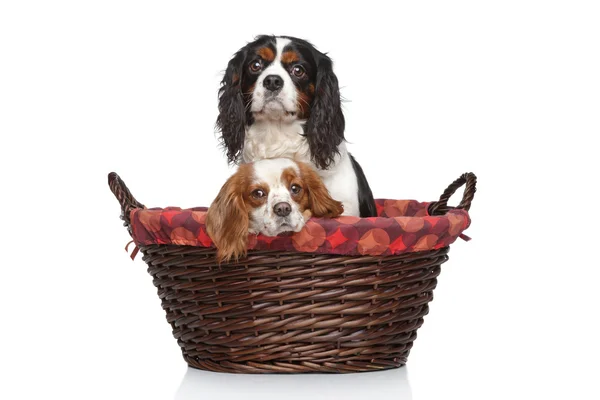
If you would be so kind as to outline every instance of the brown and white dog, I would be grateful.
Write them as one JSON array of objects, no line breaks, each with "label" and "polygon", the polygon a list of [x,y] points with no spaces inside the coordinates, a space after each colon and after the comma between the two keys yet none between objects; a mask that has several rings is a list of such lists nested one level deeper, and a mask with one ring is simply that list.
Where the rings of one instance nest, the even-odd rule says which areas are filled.
[{"label": "brown and white dog", "polygon": [[311,216],[336,218],[344,212],[342,203],[333,199],[317,173],[309,165],[284,158],[278,159],[267,159],[240,165],[238,169],[226,182],[209,208],[206,217],[207,232],[217,247],[217,258],[221,261],[227,261],[233,258],[237,259],[246,255],[249,233],[274,236],[287,231],[299,232]]}]

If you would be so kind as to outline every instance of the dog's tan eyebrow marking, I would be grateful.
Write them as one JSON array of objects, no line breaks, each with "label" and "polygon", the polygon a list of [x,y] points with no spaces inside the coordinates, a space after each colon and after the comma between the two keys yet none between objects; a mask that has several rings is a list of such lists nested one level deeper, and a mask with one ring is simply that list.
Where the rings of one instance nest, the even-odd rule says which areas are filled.
[{"label": "dog's tan eyebrow marking", "polygon": [[291,64],[291,63],[299,61],[300,57],[296,51],[289,50],[284,52],[283,53],[281,57],[281,62],[285,64]]},{"label": "dog's tan eyebrow marking", "polygon": [[288,167],[282,171],[280,179],[288,186],[292,183],[291,182],[298,178],[298,175],[296,171],[293,167]]},{"label": "dog's tan eyebrow marking", "polygon": [[275,55],[273,51],[270,47],[263,47],[257,50],[257,54],[266,61],[271,62],[275,59]]}]

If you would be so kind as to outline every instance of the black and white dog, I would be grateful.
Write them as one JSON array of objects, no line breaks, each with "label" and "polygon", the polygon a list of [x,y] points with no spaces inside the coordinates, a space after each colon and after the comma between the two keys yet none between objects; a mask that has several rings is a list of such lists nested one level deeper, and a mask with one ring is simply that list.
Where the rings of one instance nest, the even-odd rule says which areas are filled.
[{"label": "black and white dog", "polygon": [[229,161],[233,163],[247,163],[270,158],[288,158],[311,164],[317,171],[333,198],[343,203],[345,215],[365,217],[377,216],[372,193],[361,167],[347,150],[344,136],[345,122],[341,107],[341,101],[337,77],[333,71],[331,59],[305,40],[284,36],[259,36],[256,40],[239,50],[229,62],[219,92],[219,115],[216,124]]}]

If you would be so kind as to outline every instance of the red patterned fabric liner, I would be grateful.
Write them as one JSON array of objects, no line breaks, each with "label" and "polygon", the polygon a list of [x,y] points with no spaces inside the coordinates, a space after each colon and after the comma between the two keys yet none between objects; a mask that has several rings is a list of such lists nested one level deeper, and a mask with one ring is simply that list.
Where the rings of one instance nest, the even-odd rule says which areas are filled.
[{"label": "red patterned fabric liner", "polygon": [[[383,256],[436,249],[448,246],[455,241],[470,224],[470,218],[465,210],[454,209],[441,216],[430,216],[427,211],[429,203],[412,200],[397,200],[377,199],[376,204],[379,217],[363,218],[344,216],[335,219],[311,218],[299,233],[284,233],[276,237],[269,237],[262,235],[249,235],[249,250],[272,250],[326,254]],[[134,243],[139,246],[158,244],[166,244],[208,247],[215,247],[205,229],[206,207],[183,209],[175,207],[168,208],[134,209],[130,214]]]}]

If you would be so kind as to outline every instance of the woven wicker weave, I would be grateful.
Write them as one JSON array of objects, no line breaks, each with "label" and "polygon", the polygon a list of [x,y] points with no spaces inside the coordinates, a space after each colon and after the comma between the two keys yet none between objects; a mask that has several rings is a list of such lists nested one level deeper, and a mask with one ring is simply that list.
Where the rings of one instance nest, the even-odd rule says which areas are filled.
[{"label": "woven wicker weave", "polygon": [[[242,373],[282,373],[325,372],[338,373],[381,370],[404,365],[432,298],[441,264],[448,260],[448,247],[437,250],[382,257],[364,256],[316,255],[306,253],[250,251],[248,257],[236,263],[217,265],[214,249],[188,246],[151,245],[140,247],[174,335],[182,349],[184,358],[190,366],[211,371]],[[469,209],[475,192],[476,176],[467,172],[450,185],[438,202],[431,203],[429,213],[438,215],[448,211],[447,200],[458,188],[466,183],[463,199],[457,208]],[[129,228],[129,216],[132,209],[145,207],[136,201],[118,175],[110,173],[109,186],[121,204],[123,224]]]}]

